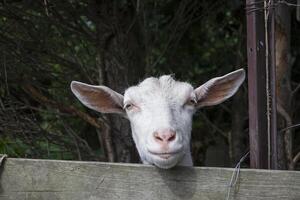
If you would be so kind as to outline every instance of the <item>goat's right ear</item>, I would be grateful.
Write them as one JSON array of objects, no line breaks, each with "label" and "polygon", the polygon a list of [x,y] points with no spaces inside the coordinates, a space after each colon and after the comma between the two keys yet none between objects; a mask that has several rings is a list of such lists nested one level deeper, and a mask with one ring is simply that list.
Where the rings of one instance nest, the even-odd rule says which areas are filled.
[{"label": "goat's right ear", "polygon": [[71,85],[71,89],[74,94],[83,104],[89,108],[97,111],[103,113],[116,113],[123,114],[125,113],[123,109],[123,95],[120,94],[105,86],[96,86],[83,83],[75,81],[72,81]]}]

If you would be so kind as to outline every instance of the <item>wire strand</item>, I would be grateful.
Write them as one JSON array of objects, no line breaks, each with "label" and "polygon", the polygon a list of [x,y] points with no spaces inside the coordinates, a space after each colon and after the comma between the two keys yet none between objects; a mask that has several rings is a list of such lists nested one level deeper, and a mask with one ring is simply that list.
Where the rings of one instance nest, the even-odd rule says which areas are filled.
[{"label": "wire strand", "polygon": [[[264,3],[264,1],[260,1],[253,3],[247,4],[245,7],[246,12],[247,14],[257,11],[261,11],[273,8],[276,8],[278,5],[283,4],[287,6],[294,7],[300,7],[300,4],[292,3],[289,2],[285,0],[281,0],[277,2],[272,5],[260,5]],[[259,7],[256,7],[257,6]]]},{"label": "wire strand", "polygon": [[240,168],[242,161],[243,163],[246,158],[247,158],[250,153],[250,151],[247,151],[247,152],[239,161],[236,165],[232,174],[230,182],[228,186],[227,194],[226,199],[227,200],[231,199],[230,198],[231,190],[236,184],[240,174]]}]

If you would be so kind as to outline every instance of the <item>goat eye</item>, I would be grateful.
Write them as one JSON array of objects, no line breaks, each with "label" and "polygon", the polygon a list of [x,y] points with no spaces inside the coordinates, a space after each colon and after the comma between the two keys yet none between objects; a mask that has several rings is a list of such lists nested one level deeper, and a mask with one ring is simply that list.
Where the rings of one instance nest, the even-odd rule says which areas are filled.
[{"label": "goat eye", "polygon": [[124,109],[128,110],[132,109],[134,105],[130,103],[129,103],[125,105],[124,108]]},{"label": "goat eye", "polygon": [[184,104],[186,105],[193,106],[195,106],[197,103],[196,99],[191,99],[187,100],[188,101]]}]

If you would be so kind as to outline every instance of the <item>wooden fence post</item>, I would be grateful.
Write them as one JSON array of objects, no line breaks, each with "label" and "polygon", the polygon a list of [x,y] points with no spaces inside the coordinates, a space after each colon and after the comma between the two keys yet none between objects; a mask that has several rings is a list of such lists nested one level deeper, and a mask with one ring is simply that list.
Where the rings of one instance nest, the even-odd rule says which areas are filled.
[{"label": "wooden fence post", "polygon": [[[251,168],[276,168],[277,158],[277,145],[276,114],[276,97],[274,88],[275,80],[275,70],[274,19],[273,7],[265,6],[264,1],[258,0],[246,0],[247,33],[247,45],[248,67],[249,118],[249,129],[250,151],[250,164]],[[265,25],[265,9],[268,9],[268,15],[267,22]]]},{"label": "wooden fence post", "polygon": [[260,0],[246,0],[247,33],[247,45],[248,67],[248,82],[249,116],[249,130],[250,152],[250,168],[268,168],[268,159],[267,154],[268,150],[267,125],[267,117],[266,112],[267,108],[265,82],[266,84],[265,57],[265,47],[264,18],[264,14],[263,10],[255,10],[259,7],[263,6]]}]

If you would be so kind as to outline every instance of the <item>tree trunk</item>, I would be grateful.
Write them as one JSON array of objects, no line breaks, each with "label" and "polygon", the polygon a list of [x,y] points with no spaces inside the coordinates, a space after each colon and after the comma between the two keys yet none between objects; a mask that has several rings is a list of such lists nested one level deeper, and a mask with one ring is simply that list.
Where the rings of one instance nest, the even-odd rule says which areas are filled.
[{"label": "tree trunk", "polygon": [[246,148],[244,143],[244,139],[245,135],[244,130],[245,121],[243,117],[244,116],[246,116],[244,101],[241,99],[245,98],[243,96],[243,91],[239,90],[233,98],[232,111],[232,130],[230,135],[229,133],[229,154],[231,165],[233,168],[242,157],[245,152]]},{"label": "tree trunk", "polygon": [[[244,103],[244,97],[242,88],[238,90],[238,92],[233,96],[232,111],[232,119],[231,126],[232,128],[228,138],[229,142],[229,154],[231,166],[234,167],[241,158],[245,152],[246,148],[244,141],[245,136],[244,132],[245,120],[243,117],[247,115],[245,107],[246,108],[247,107]],[[243,53],[241,52],[242,46],[245,42],[242,35],[246,32],[243,31],[243,26],[241,25],[239,29],[240,38],[241,38],[237,46],[236,55],[236,65],[237,69],[241,66],[244,58],[243,57]]]},{"label": "tree trunk", "polygon": [[[99,83],[107,86],[118,92],[123,94],[126,88],[133,84],[136,84],[140,78],[144,75],[145,57],[145,52],[143,42],[143,36],[140,24],[139,16],[136,12],[135,7],[129,1],[127,6],[122,5],[122,8],[117,1],[93,1],[92,6],[93,5],[96,28],[97,51],[96,61],[99,74]],[[106,118],[109,124],[110,136],[112,141],[112,145],[114,150],[114,161],[121,162],[138,162],[138,157],[137,152],[131,136],[130,126],[128,120],[118,116],[111,115]]]},{"label": "tree trunk", "polygon": [[[291,72],[289,60],[290,44],[290,12],[289,7],[283,4],[279,4],[276,10],[275,40],[276,42],[276,74],[277,78],[276,85],[277,100],[278,116],[278,131],[292,124],[291,103],[291,86],[290,84]],[[286,169],[291,162],[292,156],[292,130],[288,130],[283,133],[279,132],[278,139],[278,169]]]}]

